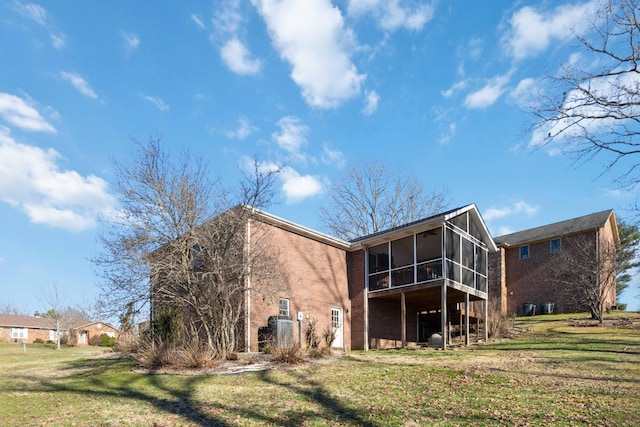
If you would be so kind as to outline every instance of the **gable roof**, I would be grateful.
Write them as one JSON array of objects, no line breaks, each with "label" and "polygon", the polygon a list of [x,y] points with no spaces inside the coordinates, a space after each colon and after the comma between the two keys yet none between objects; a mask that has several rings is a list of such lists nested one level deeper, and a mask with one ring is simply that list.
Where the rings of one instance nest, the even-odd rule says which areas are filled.
[{"label": "gable roof", "polygon": [[19,328],[42,329],[46,329],[55,330],[56,328],[54,319],[49,318],[15,315],[10,315],[0,314],[0,327],[14,327]]},{"label": "gable roof", "polygon": [[[527,243],[545,240],[598,229],[604,226],[610,218],[615,212],[610,209],[604,211],[591,214],[572,219],[538,227],[497,237],[494,239],[498,245],[511,246],[520,245]],[[617,239],[617,228],[614,232]]]},{"label": "gable roof", "polygon": [[93,321],[95,322],[90,322],[76,327],[73,329],[80,329],[87,328],[93,325],[97,325],[100,324],[104,326],[108,327],[118,332],[119,332],[119,329],[110,324],[106,322],[100,321]]},{"label": "gable roof", "polygon": [[365,246],[373,246],[391,240],[417,233],[423,230],[439,227],[446,221],[464,213],[468,212],[479,227],[482,239],[480,240],[487,246],[490,251],[495,252],[497,248],[475,204],[468,205],[456,208],[422,219],[403,225],[395,227],[351,240],[352,249],[359,248]]}]

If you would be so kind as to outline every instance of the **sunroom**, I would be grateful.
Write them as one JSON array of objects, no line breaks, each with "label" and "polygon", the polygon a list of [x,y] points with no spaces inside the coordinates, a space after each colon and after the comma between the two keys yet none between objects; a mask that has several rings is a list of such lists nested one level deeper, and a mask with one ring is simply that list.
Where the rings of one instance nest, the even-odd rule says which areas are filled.
[{"label": "sunroom", "polygon": [[487,317],[487,275],[488,253],[497,249],[475,205],[469,205],[397,228],[363,238],[353,242],[365,250],[366,322],[366,341],[369,348],[405,347],[409,345],[430,345],[446,348],[455,334],[468,345],[471,330],[478,327],[481,320],[483,324]]}]

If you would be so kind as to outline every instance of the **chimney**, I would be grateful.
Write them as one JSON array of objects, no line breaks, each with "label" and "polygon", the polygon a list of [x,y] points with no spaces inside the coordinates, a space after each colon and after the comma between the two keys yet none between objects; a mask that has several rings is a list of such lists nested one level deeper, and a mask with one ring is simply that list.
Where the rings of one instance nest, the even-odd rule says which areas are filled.
[{"label": "chimney", "polygon": [[36,318],[40,318],[41,316],[39,312],[37,310],[34,314],[35,319]]}]

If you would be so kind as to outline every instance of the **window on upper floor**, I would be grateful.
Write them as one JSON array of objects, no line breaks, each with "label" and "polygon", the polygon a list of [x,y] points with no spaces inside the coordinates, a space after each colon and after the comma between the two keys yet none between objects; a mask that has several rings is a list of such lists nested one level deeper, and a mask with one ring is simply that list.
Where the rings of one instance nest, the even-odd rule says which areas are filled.
[{"label": "window on upper floor", "polygon": [[521,246],[519,249],[519,258],[522,259],[528,259],[530,255],[529,246],[527,245],[525,246]]},{"label": "window on upper floor", "polygon": [[550,253],[557,253],[561,251],[562,247],[562,240],[560,239],[554,239],[550,241]]},{"label": "window on upper floor", "polygon": [[289,307],[290,303],[289,299],[284,298],[280,298],[279,301],[279,314],[282,316],[289,316]]}]

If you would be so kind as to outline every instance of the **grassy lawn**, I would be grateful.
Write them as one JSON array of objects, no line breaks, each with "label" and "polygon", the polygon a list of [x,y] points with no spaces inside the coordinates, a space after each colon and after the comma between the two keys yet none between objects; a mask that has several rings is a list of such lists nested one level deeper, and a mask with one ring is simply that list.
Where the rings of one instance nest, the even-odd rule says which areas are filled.
[{"label": "grassy lawn", "polygon": [[640,329],[627,326],[590,327],[570,325],[566,317],[550,315],[517,320],[529,331],[514,339],[445,352],[432,350],[353,352],[328,364],[225,376],[171,375],[145,375],[133,372],[134,363],[128,360],[102,357],[101,350],[69,348],[58,351],[43,346],[29,345],[25,354],[20,344],[0,344],[0,425],[110,426],[131,425],[149,426],[198,425],[204,426],[393,425],[574,425],[631,426],[640,424]]}]

